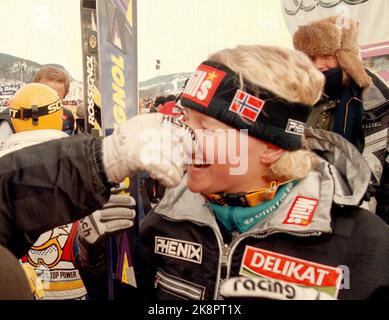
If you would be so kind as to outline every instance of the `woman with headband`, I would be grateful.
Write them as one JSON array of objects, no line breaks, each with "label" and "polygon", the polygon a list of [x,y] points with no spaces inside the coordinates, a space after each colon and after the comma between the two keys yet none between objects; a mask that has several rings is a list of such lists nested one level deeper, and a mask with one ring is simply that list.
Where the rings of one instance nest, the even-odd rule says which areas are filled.
[{"label": "woman with headband", "polygon": [[239,291],[223,293],[223,285],[228,278],[239,277],[267,279],[268,291],[281,292],[283,287],[277,283],[314,289],[338,299],[358,299],[379,298],[388,294],[389,282],[388,262],[389,236],[387,227],[378,217],[359,207],[368,188],[370,173],[368,165],[356,149],[339,135],[329,132],[305,128],[312,107],[320,98],[324,84],[324,77],[304,54],[281,48],[257,46],[241,46],[216,52],[200,65],[188,82],[180,100],[185,111],[188,125],[194,129],[200,143],[200,152],[192,152],[194,161],[180,185],[167,191],[164,198],[141,223],[141,287],[145,292],[145,297],[153,296],[159,299],[218,299],[224,296],[239,298]]}]

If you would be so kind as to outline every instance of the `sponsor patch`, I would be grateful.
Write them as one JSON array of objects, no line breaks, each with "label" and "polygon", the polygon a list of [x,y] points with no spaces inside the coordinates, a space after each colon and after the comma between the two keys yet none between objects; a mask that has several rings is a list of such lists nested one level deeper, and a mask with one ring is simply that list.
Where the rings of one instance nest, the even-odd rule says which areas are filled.
[{"label": "sponsor patch", "polygon": [[289,119],[288,122],[287,127],[285,131],[287,133],[302,136],[304,132],[306,124],[297,120]]},{"label": "sponsor patch", "polygon": [[58,111],[62,109],[63,108],[62,103],[63,102],[59,101],[58,102],[51,104],[47,107],[48,109],[48,114],[50,114]]},{"label": "sponsor patch", "polygon": [[312,221],[313,216],[318,204],[318,200],[317,199],[300,196],[295,198],[295,199],[288,213],[286,218],[283,222],[283,224],[303,226],[304,227],[309,225]]},{"label": "sponsor patch", "polygon": [[195,263],[201,265],[202,261],[203,249],[201,244],[195,243],[182,240],[160,237],[155,237],[155,253],[166,256]]},{"label": "sponsor patch", "polygon": [[211,100],[215,94],[218,87],[223,79],[226,75],[226,72],[204,65],[200,65],[196,71],[192,76],[188,82],[182,95],[182,97],[186,98],[190,100],[207,108]]},{"label": "sponsor patch", "polygon": [[325,292],[334,297],[338,295],[338,290],[342,276],[342,271],[337,268],[324,265],[265,250],[253,247],[246,246],[239,274],[243,276],[254,277],[262,277],[274,279],[309,287]]},{"label": "sponsor patch", "polygon": [[237,92],[230,106],[229,110],[250,120],[254,122],[256,121],[258,117],[261,112],[264,105],[265,105],[265,101],[260,99],[245,92],[241,90],[237,90]]}]

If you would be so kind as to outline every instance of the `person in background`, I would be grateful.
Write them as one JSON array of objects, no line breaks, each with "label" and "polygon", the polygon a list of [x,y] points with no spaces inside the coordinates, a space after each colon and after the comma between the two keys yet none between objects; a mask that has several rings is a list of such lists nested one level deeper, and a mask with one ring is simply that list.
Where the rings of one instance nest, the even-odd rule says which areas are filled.
[{"label": "person in background", "polygon": [[[144,177],[143,175],[142,179],[144,182],[144,188],[146,192],[142,193],[145,211],[146,215],[150,210],[149,209],[153,208],[163,197],[165,193],[165,187],[160,184],[158,180],[153,179],[150,177]],[[175,95],[171,94],[165,97],[161,96],[156,99],[156,105],[158,102],[157,112],[165,115],[174,117],[179,118],[183,120],[184,115],[181,107],[177,106],[176,102],[177,98]],[[162,104],[163,100],[165,102]],[[147,199],[144,198],[147,197]]]},{"label": "person in background", "polygon": [[[389,224],[389,188],[388,167],[389,155],[388,151],[389,105],[389,89],[383,80],[363,66],[360,56],[360,51],[358,43],[358,25],[354,20],[334,16],[299,27],[293,37],[294,47],[308,55],[316,66],[324,75],[326,79],[324,94],[314,109],[308,121],[308,126],[334,132],[341,135],[353,144],[364,156],[372,171],[372,196],[370,201],[363,205],[370,211],[375,212]],[[378,190],[376,198],[372,197]]]},{"label": "person in background", "polygon": [[175,117],[182,117],[183,115],[182,108],[178,107],[176,103],[177,97],[174,95],[168,95],[166,98],[166,102],[158,107],[158,112],[162,113],[163,114]]},{"label": "person in background", "polygon": [[[24,267],[30,278],[34,279],[32,287],[37,299],[85,299],[87,293],[79,273],[74,264],[77,248],[75,242],[78,224],[75,222],[55,228],[42,234],[33,245],[25,256],[21,258]],[[63,109],[62,100],[55,90],[46,85],[39,83],[32,83],[25,86],[15,93],[10,102],[10,113],[12,124],[16,132],[6,140],[6,146],[0,154],[2,156],[13,151],[32,145],[56,139],[67,137],[66,133],[62,131],[63,125]],[[39,278],[45,290],[40,290],[36,287]]]},{"label": "person in background", "polygon": [[[70,83],[68,75],[63,71],[54,67],[50,66],[44,66],[37,72],[33,79],[33,83],[40,83],[45,84],[55,90],[60,98],[64,100],[69,91]],[[15,132],[11,120],[9,116],[9,111],[6,109],[0,113],[0,151],[4,146],[5,140],[11,135]],[[68,134],[68,135],[72,135],[74,132],[74,116],[70,109],[63,108],[63,126],[62,130]]]},{"label": "person in background", "polygon": [[[63,101],[69,92],[70,83],[68,74],[61,70],[57,68],[50,66],[44,66],[37,72],[32,82],[46,84],[57,92],[61,100]],[[74,132],[74,116],[71,110],[63,107],[63,126],[62,130],[68,134],[68,135],[72,135]]]},{"label": "person in background", "polygon": [[158,110],[159,106],[160,106],[166,103],[166,97],[162,96],[157,96],[159,97],[156,97],[153,104],[150,109],[150,113],[158,112]]}]

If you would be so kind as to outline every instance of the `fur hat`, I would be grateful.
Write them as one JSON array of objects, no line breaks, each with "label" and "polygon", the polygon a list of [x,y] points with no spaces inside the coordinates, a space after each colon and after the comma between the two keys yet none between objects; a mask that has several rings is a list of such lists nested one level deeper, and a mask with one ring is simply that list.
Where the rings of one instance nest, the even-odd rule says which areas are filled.
[{"label": "fur hat", "polygon": [[360,56],[360,52],[358,42],[358,23],[353,20],[334,16],[304,26],[300,26],[293,36],[294,47],[299,50],[310,56],[319,55],[330,55],[335,54],[340,66],[360,87],[365,88],[369,86],[372,82],[363,66]]}]

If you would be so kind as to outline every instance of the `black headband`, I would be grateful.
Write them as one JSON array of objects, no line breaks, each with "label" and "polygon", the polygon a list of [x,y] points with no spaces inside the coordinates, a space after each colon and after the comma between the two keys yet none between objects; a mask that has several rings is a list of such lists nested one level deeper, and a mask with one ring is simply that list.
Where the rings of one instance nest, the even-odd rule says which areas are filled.
[{"label": "black headband", "polygon": [[198,68],[188,82],[180,99],[182,106],[190,108],[216,119],[236,129],[247,129],[249,135],[266,141],[290,151],[297,150],[302,147],[302,137],[305,126],[312,107],[304,104],[290,102],[261,87],[243,79],[243,89],[241,89],[239,76],[230,69],[223,65],[212,61],[205,61]]}]

